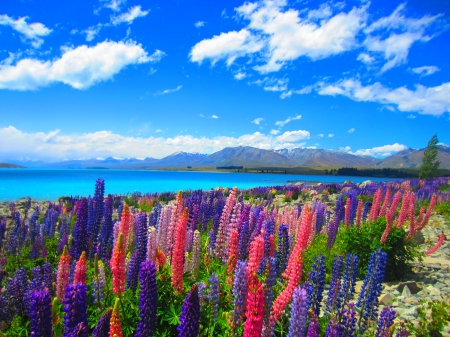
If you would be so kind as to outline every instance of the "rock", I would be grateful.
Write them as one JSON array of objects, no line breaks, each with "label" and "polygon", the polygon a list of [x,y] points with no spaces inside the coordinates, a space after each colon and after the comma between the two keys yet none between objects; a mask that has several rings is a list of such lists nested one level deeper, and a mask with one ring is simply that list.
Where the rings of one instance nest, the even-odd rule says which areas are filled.
[{"label": "rock", "polygon": [[382,303],[384,305],[389,305],[393,303],[394,302],[394,298],[389,294],[385,294],[381,296],[380,295],[379,302]]},{"label": "rock", "polygon": [[411,291],[407,285],[405,287],[404,285],[401,296],[405,298],[406,298],[410,297],[412,293],[411,292]]},{"label": "rock", "polygon": [[[419,300],[415,298],[409,297],[411,298],[407,298],[403,301],[407,304],[412,305],[417,305],[419,304]],[[407,288],[406,286],[405,288]]]},{"label": "rock", "polygon": [[422,288],[414,281],[408,281],[400,283],[397,287],[397,290],[402,293],[405,286],[407,286],[408,287],[410,291],[410,295],[413,294],[415,294],[422,290]]},{"label": "rock", "polygon": [[414,235],[413,240],[418,244],[422,244],[426,241],[425,240],[423,233],[420,231],[418,232]]}]

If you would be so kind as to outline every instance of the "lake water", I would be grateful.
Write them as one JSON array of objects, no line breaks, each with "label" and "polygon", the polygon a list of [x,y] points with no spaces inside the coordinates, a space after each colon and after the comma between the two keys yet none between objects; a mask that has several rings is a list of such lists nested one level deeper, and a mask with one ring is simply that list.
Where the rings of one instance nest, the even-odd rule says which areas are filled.
[{"label": "lake water", "polygon": [[187,172],[181,171],[120,170],[72,169],[0,169],[0,201],[13,201],[28,196],[37,200],[56,200],[61,196],[85,196],[94,195],[95,181],[99,178],[105,179],[105,194],[124,194],[138,191],[142,193],[175,191],[191,189],[199,189],[208,190],[219,186],[224,187],[232,187],[236,186],[241,189],[263,186],[283,185],[292,182],[300,181],[327,182],[341,183],[349,179],[355,182],[361,182],[369,179],[373,181],[388,181],[396,179],[335,176],[298,175],[282,174],[246,173]]}]

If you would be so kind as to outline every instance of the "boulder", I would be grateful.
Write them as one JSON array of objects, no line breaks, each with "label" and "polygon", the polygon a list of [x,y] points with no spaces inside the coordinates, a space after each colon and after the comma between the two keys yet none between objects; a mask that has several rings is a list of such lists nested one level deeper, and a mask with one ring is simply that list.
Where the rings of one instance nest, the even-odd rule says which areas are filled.
[{"label": "boulder", "polygon": [[414,235],[413,239],[418,245],[419,243],[419,245],[424,243],[425,241],[423,233],[420,231],[418,232]]},{"label": "boulder", "polygon": [[409,288],[410,294],[415,294],[422,290],[422,288],[414,281],[405,281],[407,282],[402,282],[397,286],[397,290],[401,293],[403,293],[404,287],[406,286]]},{"label": "boulder", "polygon": [[383,304],[384,305],[390,305],[394,302],[394,298],[389,294],[384,294],[379,297],[379,303]]}]

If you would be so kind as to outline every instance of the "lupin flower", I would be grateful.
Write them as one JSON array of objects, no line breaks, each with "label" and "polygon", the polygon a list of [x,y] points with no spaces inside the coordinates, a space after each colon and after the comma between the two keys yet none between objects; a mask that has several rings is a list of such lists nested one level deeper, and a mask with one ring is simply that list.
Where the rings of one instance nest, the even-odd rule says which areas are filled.
[{"label": "lupin flower", "polygon": [[[150,240],[146,239],[148,238],[147,221],[147,214],[144,212],[142,212],[138,214],[137,219],[138,228],[137,233],[137,248],[139,252],[139,254],[137,264],[139,265],[146,259],[147,255],[147,251],[148,245]],[[156,233],[155,231],[154,240],[155,245],[156,243]],[[155,263],[154,259],[152,262]],[[156,249],[156,247],[153,248]]]},{"label": "lupin flower", "polygon": [[194,284],[185,299],[182,306],[182,312],[180,316],[180,324],[177,329],[179,333],[178,337],[197,337],[199,332],[200,318],[200,306],[198,292],[198,288],[197,284]]},{"label": "lupin flower", "polygon": [[57,274],[56,287],[56,295],[61,304],[64,300],[66,288],[69,282],[69,276],[71,265],[70,260],[70,256],[67,250],[67,246],[65,246],[62,254],[59,261]]},{"label": "lupin flower", "polygon": [[295,289],[293,296],[293,301],[291,310],[291,314],[289,330],[288,337],[304,337],[306,331],[307,323],[307,308],[308,303],[307,292],[304,287],[299,287]]},{"label": "lupin flower", "polygon": [[131,289],[133,293],[136,291],[137,286],[138,282],[139,270],[140,265],[139,262],[139,250],[137,250],[132,254],[128,268],[126,284],[126,289]]},{"label": "lupin flower", "polygon": [[191,268],[190,273],[191,271],[192,280],[196,280],[197,278],[198,273],[200,264],[201,252],[201,236],[199,231],[195,229],[194,234],[191,262]]},{"label": "lupin flower", "polygon": [[155,267],[152,262],[147,260],[147,261],[142,262],[139,276],[140,282],[140,296],[139,300],[140,318],[141,319],[138,325],[135,337],[151,337],[155,331],[157,315],[157,302],[158,298],[157,294],[156,275]]},{"label": "lupin flower", "polygon": [[338,321],[337,323],[335,319],[332,319],[328,321],[328,324],[326,330],[325,337],[340,337],[339,330],[340,327]]},{"label": "lupin flower", "polygon": [[346,201],[345,210],[345,223],[348,227],[350,225],[350,221],[351,205],[351,198],[352,197],[348,196]]},{"label": "lupin flower", "polygon": [[74,275],[74,279],[73,283],[75,284],[82,283],[82,284],[86,284],[86,255],[85,251],[83,251],[79,259],[76,263]]},{"label": "lupin flower", "polygon": [[349,253],[346,257],[345,265],[344,278],[342,284],[341,290],[339,294],[339,304],[343,304],[347,303],[351,298],[352,300],[355,290],[356,279],[359,271],[358,266],[358,257],[354,254]]},{"label": "lupin flower", "polygon": [[219,304],[219,281],[218,276],[214,273],[213,272],[208,280],[210,284],[209,289],[209,301],[211,306],[211,310],[210,317],[211,317],[215,320],[217,319]]},{"label": "lupin flower", "polygon": [[376,252],[372,253],[367,270],[366,276],[356,305],[360,310],[359,331],[361,332],[365,330],[368,320],[376,318],[378,306],[378,298],[381,294],[385,271],[386,268],[387,254],[383,252],[379,248]]},{"label": "lupin flower", "polygon": [[362,211],[363,201],[361,200],[359,200],[358,203],[356,217],[356,224],[357,228],[359,228],[361,223]]},{"label": "lupin flower", "polygon": [[444,242],[446,238],[443,231],[442,232],[440,236],[438,241],[435,246],[430,249],[424,254],[427,255],[427,256],[432,254],[438,250]]},{"label": "lupin flower", "polygon": [[388,208],[389,206],[390,201],[391,197],[391,192],[390,188],[387,188],[387,189],[384,201],[381,208],[379,215],[381,217],[385,216]]},{"label": "lupin flower", "polygon": [[262,236],[263,235],[258,235],[252,242],[250,246],[250,250],[247,269],[247,275],[249,280],[252,280],[253,275],[256,273],[259,268],[262,259],[264,254],[264,240]]},{"label": "lupin flower", "polygon": [[320,312],[320,308],[322,300],[324,287],[325,275],[325,257],[321,254],[317,257],[313,258],[314,262],[312,266],[312,270],[309,275],[308,280],[308,284],[307,288],[308,292],[308,308],[311,308],[317,316]]},{"label": "lupin flower", "polygon": [[175,238],[175,243],[173,248],[172,257],[172,285],[174,289],[180,292],[184,290],[183,282],[184,260],[184,255],[186,232],[186,228],[189,216],[187,207],[179,219],[177,226]]},{"label": "lupin flower", "polygon": [[307,336],[308,337],[319,337],[320,327],[319,320],[318,322],[318,317],[315,312],[311,309],[309,309],[308,314],[309,312],[310,322],[308,327]]},{"label": "lupin flower", "polygon": [[274,293],[273,289],[276,284],[277,272],[277,263],[275,257],[266,258],[266,280],[264,286],[264,309],[265,307],[264,314],[264,323],[267,325],[273,301]]},{"label": "lupin flower", "polygon": [[123,337],[121,319],[119,309],[119,298],[116,298],[114,308],[113,308],[110,320],[110,324],[109,337]]},{"label": "lupin flower", "polygon": [[125,290],[125,254],[123,242],[123,234],[120,232],[119,237],[110,262],[111,271],[113,276],[113,292],[117,295],[121,295]]},{"label": "lupin flower", "polygon": [[233,309],[230,322],[231,327],[235,330],[240,326],[244,314],[247,292],[247,263],[243,261],[238,260],[236,269],[235,270],[234,282],[232,291],[234,299],[233,302]]},{"label": "lupin flower", "polygon": [[289,251],[289,241],[288,226],[284,224],[282,224],[279,228],[278,245],[278,249],[276,253],[277,265],[278,277],[285,269],[287,264]]},{"label": "lupin flower", "polygon": [[31,336],[40,337],[44,337],[52,335],[51,309],[52,305],[50,293],[46,288],[41,290],[35,291],[32,294],[30,304],[30,316]]},{"label": "lupin flower", "polygon": [[396,314],[396,311],[392,309],[392,306],[387,306],[382,309],[382,310],[380,314],[379,325],[378,323],[377,331],[375,336],[378,337],[387,337],[389,336],[388,332],[391,327],[394,323],[394,319]]},{"label": "lupin flower", "polygon": [[350,337],[355,337],[357,336],[356,331],[356,317],[355,304],[351,302],[346,305],[348,306],[343,308],[341,317],[340,328],[340,332],[341,336]]},{"label": "lupin flower", "polygon": [[129,235],[131,222],[131,218],[132,216],[130,212],[129,205],[125,204],[123,208],[122,214],[119,227],[119,233],[123,234],[123,246],[124,250],[127,243],[127,240]]},{"label": "lupin flower", "polygon": [[260,337],[261,335],[263,325],[264,305],[264,292],[261,283],[255,275],[250,276],[254,279],[251,283],[251,287],[247,295],[246,316],[246,320],[244,324],[244,330],[243,337]]},{"label": "lupin flower", "polygon": [[159,271],[159,268],[163,266],[166,262],[166,257],[164,253],[161,249],[156,249],[156,255],[157,267]]},{"label": "lupin flower", "polygon": [[[63,309],[65,313],[64,318],[64,337],[69,337],[79,324],[83,322],[86,327],[88,326],[87,317],[87,310],[86,293],[87,289],[86,285],[80,283],[75,285],[73,284],[69,284],[66,291],[66,295],[63,304],[64,304]],[[81,336],[87,336],[87,329],[86,334]]]},{"label": "lupin flower", "polygon": [[74,259],[78,259],[83,251],[88,251],[89,247],[88,223],[88,203],[86,198],[84,198],[77,204],[77,215],[76,222],[73,229],[72,233],[73,237],[73,242],[71,254]]},{"label": "lupin flower", "polygon": [[326,310],[329,316],[335,311],[339,311],[340,307],[340,301],[339,294],[341,290],[341,286],[342,270],[343,261],[342,256],[336,255],[334,259],[333,267],[332,272],[332,278],[330,283],[330,287],[326,304]]},{"label": "lupin flower", "polygon": [[112,313],[112,309],[108,308],[99,320],[96,327],[93,331],[93,337],[108,337],[109,335],[110,325],[110,321]]},{"label": "lupin flower", "polygon": [[[155,227],[150,226],[148,230],[148,238],[147,242],[146,253],[147,259],[153,263],[154,264],[156,264],[156,253],[157,245],[156,236],[157,232],[155,228]],[[145,259],[141,261],[142,263]]]},{"label": "lupin flower", "polygon": [[379,213],[381,197],[382,197],[382,193],[381,186],[374,195],[372,205],[369,216],[369,221],[375,221],[377,218]]},{"label": "lupin flower", "polygon": [[230,285],[233,283],[233,272],[235,269],[238,258],[239,251],[238,250],[238,245],[239,235],[237,231],[238,230],[232,229],[234,230],[231,230],[230,238],[228,244],[229,244],[228,249],[228,255],[227,268],[228,278],[227,280]]}]

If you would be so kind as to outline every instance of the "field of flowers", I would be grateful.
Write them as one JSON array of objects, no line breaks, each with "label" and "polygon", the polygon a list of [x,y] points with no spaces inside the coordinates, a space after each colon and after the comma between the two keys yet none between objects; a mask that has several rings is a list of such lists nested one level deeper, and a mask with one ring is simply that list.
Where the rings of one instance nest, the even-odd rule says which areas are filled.
[{"label": "field of flowers", "polygon": [[[366,336],[408,336],[407,325],[394,325],[395,311],[389,306],[381,308],[378,301],[384,280],[397,279],[410,270],[409,262],[420,257],[415,242],[416,236],[426,225],[435,208],[450,209],[450,178],[438,178],[430,181],[413,180],[386,183],[297,185],[266,187],[240,191],[236,188],[156,194],[104,195],[105,182],[98,178],[92,198],[64,197],[57,203],[38,203],[27,200],[8,204],[0,215],[0,336],[118,336]],[[443,233],[437,243],[426,255],[438,250],[446,238]],[[357,279],[365,280],[359,292],[354,292]]]}]

